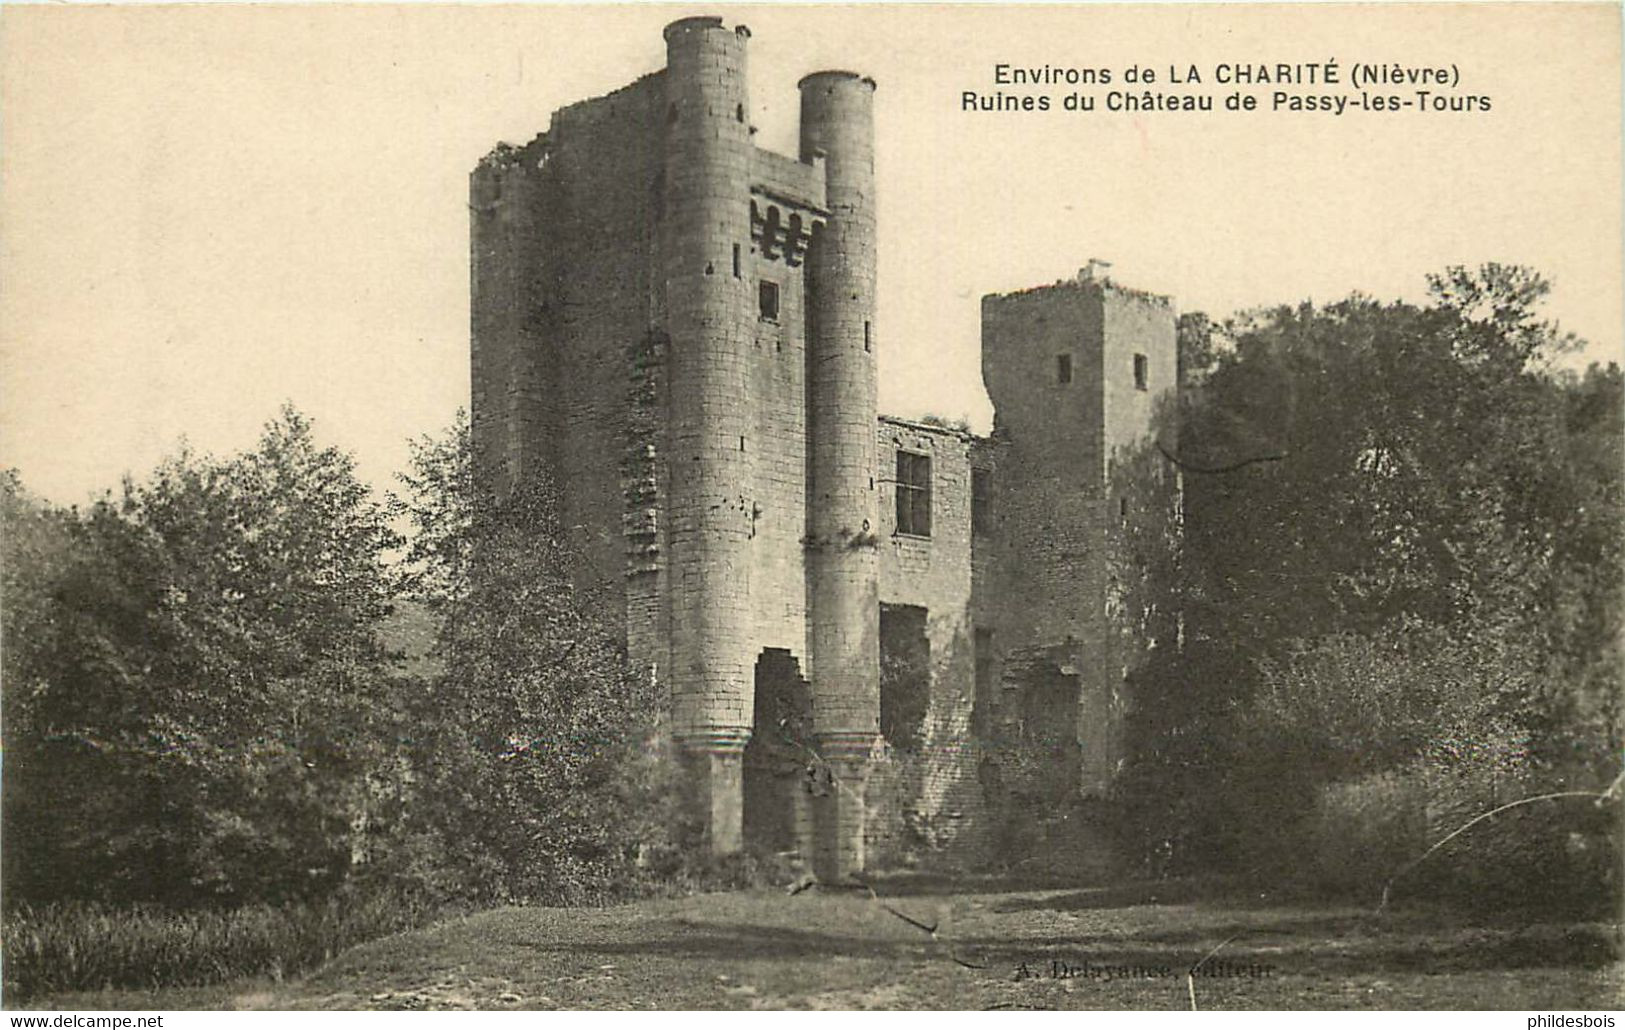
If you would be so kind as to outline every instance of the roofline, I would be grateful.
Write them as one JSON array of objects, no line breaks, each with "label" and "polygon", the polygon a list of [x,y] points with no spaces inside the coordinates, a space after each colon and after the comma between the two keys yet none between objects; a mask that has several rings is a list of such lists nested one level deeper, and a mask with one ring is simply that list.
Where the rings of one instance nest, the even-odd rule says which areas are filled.
[{"label": "roofline", "polygon": [[939,425],[880,413],[877,417],[878,422],[894,425],[916,431],[946,436],[953,436],[972,441],[984,441],[991,438],[979,435],[968,429]]}]

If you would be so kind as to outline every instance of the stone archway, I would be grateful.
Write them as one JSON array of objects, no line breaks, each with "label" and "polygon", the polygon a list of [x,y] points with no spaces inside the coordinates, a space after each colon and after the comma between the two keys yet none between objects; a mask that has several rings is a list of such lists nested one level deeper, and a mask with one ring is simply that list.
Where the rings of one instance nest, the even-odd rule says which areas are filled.
[{"label": "stone archway", "polygon": [[809,858],[812,836],[810,797],[803,785],[815,755],[810,749],[812,722],[812,694],[810,684],[802,677],[798,662],[788,650],[769,648],[760,653],[755,668],[754,703],[751,738],[743,757],[744,839],[748,848],[776,852],[798,851]]}]

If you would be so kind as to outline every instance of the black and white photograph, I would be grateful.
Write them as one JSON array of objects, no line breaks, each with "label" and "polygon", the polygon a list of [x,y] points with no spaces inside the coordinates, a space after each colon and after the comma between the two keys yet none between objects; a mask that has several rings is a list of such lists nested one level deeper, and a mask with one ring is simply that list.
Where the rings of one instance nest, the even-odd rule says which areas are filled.
[{"label": "black and white photograph", "polygon": [[1625,535],[1625,236],[1622,232],[1621,9],[1617,3],[1234,4],[6,4],[0,24],[0,1004],[11,1012],[120,1014],[130,1021],[10,1025],[173,1027],[193,1011],[417,1011],[465,1025],[491,1011],[902,1010],[1107,1011],[1496,1010],[1509,1028],[1613,1027],[1625,1000]]}]

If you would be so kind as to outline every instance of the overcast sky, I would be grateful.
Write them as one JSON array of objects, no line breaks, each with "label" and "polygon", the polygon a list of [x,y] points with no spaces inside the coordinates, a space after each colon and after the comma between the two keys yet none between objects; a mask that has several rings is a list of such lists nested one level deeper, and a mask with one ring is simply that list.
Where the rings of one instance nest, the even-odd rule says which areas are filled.
[{"label": "overcast sky", "polygon": [[[992,420],[978,371],[978,297],[1070,276],[1092,256],[1109,260],[1120,283],[1174,296],[1178,308],[1222,316],[1240,308],[1349,294],[1421,299],[1428,271],[1494,260],[1534,265],[1556,283],[1549,313],[1593,343],[1587,357],[1618,360],[1622,344],[1619,16],[1616,4],[1416,7],[1121,6],[1064,8],[686,7],[583,8],[239,6],[99,9],[7,6],[0,13],[0,464],[18,466],[29,488],[59,502],[79,502],[129,470],[143,474],[185,434],[200,448],[222,452],[248,445],[284,399],[315,418],[321,438],[356,452],[364,475],[382,486],[405,460],[407,437],[440,429],[468,399],[467,171],[494,142],[529,140],[560,105],[608,91],[664,64],[660,27],[678,16],[710,12],[751,27],[751,100],[759,145],[795,154],[798,78],[821,67],[852,68],[877,78],[881,404],[889,414],[966,416],[981,430]],[[1326,62],[1341,62],[1344,85],[1283,87],[1296,93],[1360,93],[1346,81],[1356,61],[1458,66],[1461,93],[1491,97],[1489,113],[963,113],[962,91],[993,91],[996,63],[1096,68],[1154,67],[1197,65],[1208,79],[1217,63]],[[1267,109],[1271,87],[1252,88]]]}]

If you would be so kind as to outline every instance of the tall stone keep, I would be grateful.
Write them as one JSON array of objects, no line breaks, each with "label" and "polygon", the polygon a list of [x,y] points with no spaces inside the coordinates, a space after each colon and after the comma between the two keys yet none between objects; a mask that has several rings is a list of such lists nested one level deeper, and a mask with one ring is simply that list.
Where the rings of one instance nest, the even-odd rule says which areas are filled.
[{"label": "tall stone keep", "polygon": [[877,447],[875,423],[878,413],[874,318],[876,279],[873,101],[874,81],[849,72],[826,71],[801,79],[801,159],[824,162],[828,217],[810,247],[808,316],[809,528],[808,579],[812,626],[813,713],[815,737],[833,772],[833,787],[817,814],[828,830],[820,833],[815,865],[823,873],[838,875],[863,867],[863,794],[869,756],[879,728],[879,637]]},{"label": "tall stone keep", "polygon": [[1105,796],[1122,756],[1120,732],[1127,678],[1144,648],[1116,625],[1124,618],[1112,584],[1112,570],[1126,548],[1119,531],[1131,509],[1146,502],[1112,479],[1113,466],[1127,451],[1155,435],[1177,392],[1175,322],[1168,298],[1118,286],[1091,264],[1070,281],[982,298],[983,378],[995,410],[1004,581],[998,589],[1025,598],[1025,603],[999,606],[990,620],[1002,643],[1006,681],[1018,685],[1028,735],[1046,732],[1069,743],[1064,759],[1046,773],[1085,796]]},{"label": "tall stone keep", "polygon": [[848,72],[815,72],[802,82],[803,127],[800,159],[761,150],[753,143],[746,66],[749,31],[713,17],[690,17],[666,26],[666,67],[615,92],[560,109],[546,132],[524,147],[499,146],[472,176],[473,425],[480,480],[499,494],[534,474],[554,477],[583,586],[625,608],[627,656],[665,690],[667,741],[687,774],[689,801],[713,853],[732,853],[746,844],[802,852],[827,877],[863,866],[865,771],[879,732],[873,82]]},{"label": "tall stone keep", "polygon": [[661,689],[663,747],[684,772],[685,812],[701,829],[708,852],[796,852],[825,881],[896,861],[1012,859],[1009,840],[1038,840],[1051,850],[1079,825],[1068,805],[1110,787],[1124,674],[1142,648],[1132,621],[1113,614],[1113,528],[1136,499],[1112,493],[1111,463],[1154,430],[1153,408],[1174,389],[1172,306],[1092,277],[983,301],[984,378],[998,413],[992,439],[940,422],[882,417],[877,410],[875,82],[851,71],[815,71],[800,80],[800,153],[787,157],[756,146],[746,79],[748,31],[713,17],[686,17],[665,27],[666,66],[619,89],[554,111],[548,130],[524,145],[499,144],[471,173],[471,416],[478,482],[498,498],[539,476],[551,478],[578,589],[622,618],[627,660]]}]

